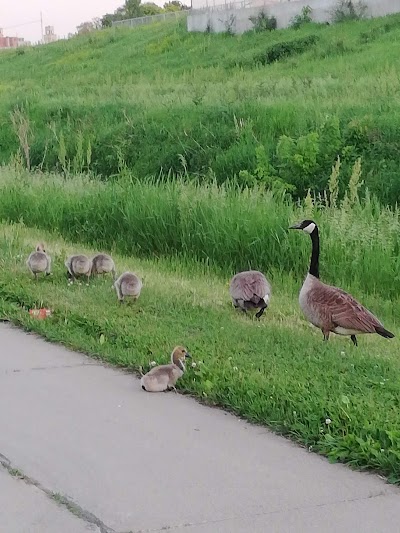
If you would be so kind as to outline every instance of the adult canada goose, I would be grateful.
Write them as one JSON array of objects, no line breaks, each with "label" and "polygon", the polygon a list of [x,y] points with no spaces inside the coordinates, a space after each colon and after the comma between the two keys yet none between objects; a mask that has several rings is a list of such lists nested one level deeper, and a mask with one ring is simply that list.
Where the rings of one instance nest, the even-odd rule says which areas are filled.
[{"label": "adult canada goose", "polygon": [[140,295],[143,284],[140,278],[135,274],[131,272],[125,272],[119,276],[113,285],[116,291],[118,299],[121,303],[125,297],[130,297],[136,300]]},{"label": "adult canada goose", "polygon": [[116,277],[115,265],[113,260],[110,256],[106,254],[101,253],[96,255],[92,259],[92,269],[91,271],[92,275],[99,275],[108,273],[112,274],[114,281]]},{"label": "adult canada goose", "polygon": [[234,307],[242,309],[245,313],[249,309],[259,308],[260,310],[256,314],[257,319],[261,317],[268,305],[270,299],[271,289],[269,282],[261,272],[252,270],[238,273],[231,279],[229,290]]},{"label": "adult canada goose", "polygon": [[185,370],[185,359],[191,357],[186,348],[177,345],[171,353],[171,364],[158,366],[153,368],[146,374],[142,376],[141,381],[142,389],[149,392],[160,392],[173,389],[176,393],[175,385],[177,381],[183,374]]},{"label": "adult canada goose", "polygon": [[45,273],[48,277],[51,273],[51,257],[46,253],[44,243],[39,243],[36,248],[36,251],[32,252],[29,256],[27,260],[27,264],[35,279],[37,279],[37,273]]},{"label": "adult canada goose", "polygon": [[86,276],[88,281],[91,273],[92,264],[90,259],[85,255],[82,254],[78,255],[73,255],[68,258],[65,262],[65,266],[67,267],[68,275],[69,279],[75,280],[79,276]]},{"label": "adult canada goose", "polygon": [[356,334],[376,333],[386,338],[394,338],[393,334],[384,328],[381,322],[369,311],[358,302],[349,294],[338,288],[324,284],[319,278],[319,232],[317,224],[311,220],[305,220],[289,228],[302,230],[310,235],[312,242],[312,251],[309,271],[301,289],[299,296],[300,307],[308,320],[323,332],[324,338],[327,341],[331,332],[341,335],[350,336],[353,343],[357,346]]}]

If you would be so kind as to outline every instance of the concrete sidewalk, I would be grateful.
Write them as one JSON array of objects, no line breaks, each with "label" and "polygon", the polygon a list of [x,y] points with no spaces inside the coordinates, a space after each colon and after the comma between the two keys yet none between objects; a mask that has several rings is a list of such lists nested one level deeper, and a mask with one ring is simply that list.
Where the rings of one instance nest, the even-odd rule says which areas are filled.
[{"label": "concrete sidewalk", "polygon": [[[173,394],[150,394],[142,391],[137,379],[120,371],[105,367],[90,358],[51,344],[4,324],[0,324],[0,463],[0,533],[80,533],[87,530],[108,533],[179,531],[190,533],[358,533],[392,533],[400,528],[400,490],[385,483],[376,476],[353,472],[342,465],[331,465],[325,460],[300,448],[262,428],[253,426],[222,411],[201,406],[191,399]],[[23,474],[24,480],[12,476],[16,469]]]}]

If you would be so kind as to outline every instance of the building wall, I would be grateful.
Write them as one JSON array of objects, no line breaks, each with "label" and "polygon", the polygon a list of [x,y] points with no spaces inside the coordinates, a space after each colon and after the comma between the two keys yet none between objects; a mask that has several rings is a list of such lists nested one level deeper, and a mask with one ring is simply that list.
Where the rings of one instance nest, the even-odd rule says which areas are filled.
[{"label": "building wall", "polygon": [[0,48],[15,48],[21,45],[21,39],[17,37],[0,36]]},{"label": "building wall", "polygon": [[[284,28],[289,26],[292,18],[300,13],[303,7],[308,6],[312,8],[312,17],[315,22],[329,22],[332,17],[332,11],[338,0],[296,0],[264,4],[256,6],[252,3],[252,7],[242,7],[243,3],[225,7],[221,6],[215,9],[211,8],[207,8],[199,10],[195,10],[188,16],[187,23],[188,31],[199,31],[203,32],[209,29],[214,32],[222,32],[227,31],[228,26],[234,33],[242,33],[248,30],[252,29],[253,25],[249,18],[257,15],[263,9],[277,18],[277,28]],[[368,9],[367,16],[377,17],[400,12],[400,0],[363,0]]]}]

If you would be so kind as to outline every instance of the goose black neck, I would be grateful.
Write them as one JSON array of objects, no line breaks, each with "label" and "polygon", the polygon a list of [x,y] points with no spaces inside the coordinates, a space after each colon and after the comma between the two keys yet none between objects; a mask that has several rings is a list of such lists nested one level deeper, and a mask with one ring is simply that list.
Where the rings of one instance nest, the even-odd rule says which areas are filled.
[{"label": "goose black neck", "polygon": [[309,271],[310,274],[319,279],[319,257],[320,249],[319,236],[318,227],[316,226],[314,230],[310,235],[312,242],[312,250],[310,266]]}]

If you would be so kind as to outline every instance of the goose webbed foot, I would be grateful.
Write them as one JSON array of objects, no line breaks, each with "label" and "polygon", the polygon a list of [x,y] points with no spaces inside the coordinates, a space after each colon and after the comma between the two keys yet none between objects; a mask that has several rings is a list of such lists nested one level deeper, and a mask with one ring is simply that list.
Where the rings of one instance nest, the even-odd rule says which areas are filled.
[{"label": "goose webbed foot", "polygon": [[351,335],[351,340],[356,347],[358,346],[358,342],[356,337],[355,335]]}]

